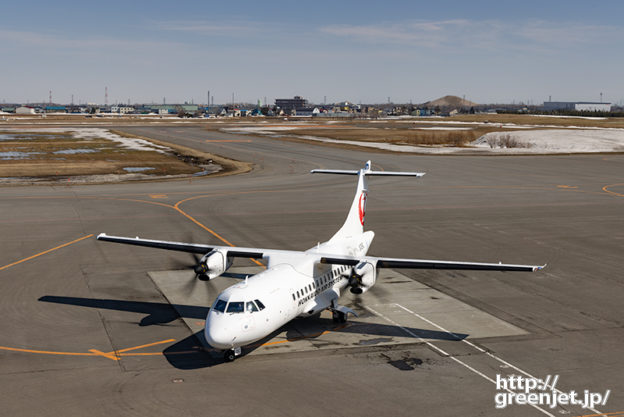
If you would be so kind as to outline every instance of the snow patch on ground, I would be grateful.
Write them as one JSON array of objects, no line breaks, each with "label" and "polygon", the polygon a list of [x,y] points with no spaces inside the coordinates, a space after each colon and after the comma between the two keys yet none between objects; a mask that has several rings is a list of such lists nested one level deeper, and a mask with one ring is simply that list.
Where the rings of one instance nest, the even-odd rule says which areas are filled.
[{"label": "snow patch on ground", "polygon": [[123,148],[131,150],[148,151],[153,151],[163,153],[171,150],[170,148],[152,143],[146,140],[135,138],[129,138],[118,135],[111,132],[107,129],[101,128],[47,128],[30,128],[26,131],[22,129],[2,129],[5,131],[14,131],[22,133],[30,132],[35,133],[43,132],[58,133],[71,133],[73,137],[80,139],[106,139],[117,143]]},{"label": "snow patch on ground", "polygon": [[[576,130],[560,129],[550,129],[546,130],[537,130],[503,133],[491,132],[471,143],[472,146],[492,152],[499,153],[583,153],[608,152],[624,152],[624,129],[617,130],[611,129],[607,130],[583,129]],[[521,146],[512,148],[491,148],[490,144],[505,134]]]},{"label": "snow patch on ground", "polygon": [[[590,130],[547,129],[515,132],[497,132],[489,133],[472,142],[466,147],[422,146],[376,142],[370,142],[332,139],[314,136],[294,135],[288,136],[312,141],[347,145],[401,152],[428,154],[472,154],[476,153],[515,154],[549,154],[572,153],[591,153],[624,152],[624,129],[614,130],[616,129]],[[517,143],[516,147],[491,147],[490,143],[506,143],[497,139],[507,135],[511,141]],[[271,135],[275,137],[282,137],[285,135]]]}]

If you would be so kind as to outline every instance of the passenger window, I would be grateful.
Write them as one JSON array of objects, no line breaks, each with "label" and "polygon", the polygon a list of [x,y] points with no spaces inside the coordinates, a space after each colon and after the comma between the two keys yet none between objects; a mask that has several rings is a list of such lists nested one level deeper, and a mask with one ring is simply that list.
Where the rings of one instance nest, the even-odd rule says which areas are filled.
[{"label": "passenger window", "polygon": [[296,300],[295,294],[292,294],[293,301],[294,300]]},{"label": "passenger window", "polygon": [[242,313],[244,310],[244,303],[242,302],[230,302],[227,307],[227,312],[230,313]]},{"label": "passenger window", "polygon": [[253,301],[248,301],[246,304],[246,311],[249,312],[257,312],[258,310],[258,309]]},{"label": "passenger window", "polygon": [[259,309],[259,310],[263,310],[265,307],[263,303],[259,300],[255,299],[257,300],[254,300],[257,305]]},{"label": "passenger window", "polygon": [[219,299],[218,299],[213,308],[215,310],[220,312],[224,312],[227,304],[227,302],[223,300]]}]

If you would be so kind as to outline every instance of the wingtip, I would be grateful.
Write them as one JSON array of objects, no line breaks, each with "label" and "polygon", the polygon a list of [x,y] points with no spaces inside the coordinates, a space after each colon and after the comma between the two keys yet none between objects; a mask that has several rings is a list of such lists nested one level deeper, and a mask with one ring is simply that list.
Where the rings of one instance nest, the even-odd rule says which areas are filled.
[{"label": "wingtip", "polygon": [[96,239],[98,240],[102,237],[108,236],[105,234],[107,233],[101,233],[97,235]]},{"label": "wingtip", "polygon": [[539,271],[543,269],[548,265],[546,264],[543,265],[534,267],[533,270],[533,272]]}]

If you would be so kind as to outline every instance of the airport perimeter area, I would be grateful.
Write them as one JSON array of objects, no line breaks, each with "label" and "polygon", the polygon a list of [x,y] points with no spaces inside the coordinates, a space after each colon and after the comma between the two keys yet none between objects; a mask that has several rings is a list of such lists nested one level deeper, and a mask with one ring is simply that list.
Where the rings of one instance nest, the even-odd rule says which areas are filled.
[{"label": "airport perimeter area", "polygon": [[[381,153],[206,130],[190,126],[132,126],[118,130],[254,164],[251,172],[238,175],[126,184],[3,187],[0,198],[2,233],[0,257],[0,379],[3,414],[24,416],[193,415],[431,415],[539,416],[624,415],[621,367],[623,333],[621,311],[624,240],[624,155],[616,154],[540,156],[425,156]],[[296,320],[228,365],[202,343],[201,330],[210,302],[219,291],[258,269],[255,264],[242,259],[224,276],[207,283],[192,281],[193,258],[187,254],[96,242],[97,233],[214,244],[304,250],[330,237],[343,222],[355,188],[353,178],[308,175],[313,168],[357,169],[369,158],[378,170],[426,171],[422,180],[371,178],[365,228],[376,232],[370,254],[393,257],[549,264],[541,273],[459,271],[386,270],[373,290],[358,297],[346,293],[342,301],[360,314],[345,324],[333,324],[329,315]],[[611,392],[604,407],[510,405],[504,409],[495,409],[497,375],[543,378],[557,374],[559,391]]]}]

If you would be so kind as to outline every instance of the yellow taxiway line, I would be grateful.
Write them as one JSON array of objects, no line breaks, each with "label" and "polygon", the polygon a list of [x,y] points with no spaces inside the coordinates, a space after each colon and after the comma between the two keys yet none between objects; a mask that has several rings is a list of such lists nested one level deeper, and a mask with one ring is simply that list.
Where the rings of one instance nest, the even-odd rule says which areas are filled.
[{"label": "yellow taxiway line", "polygon": [[20,260],[4,266],[0,267],[0,271],[30,260],[68,246],[81,241],[89,238],[93,236],[93,234],[90,234],[77,239],[55,247]]}]

